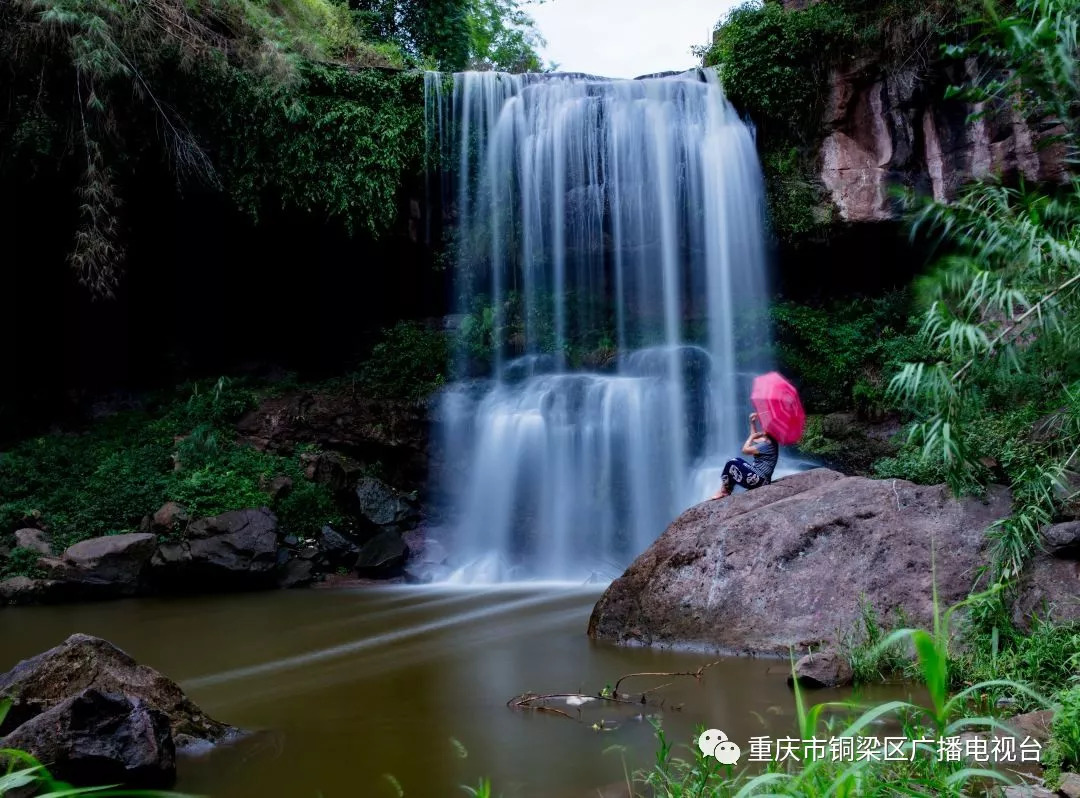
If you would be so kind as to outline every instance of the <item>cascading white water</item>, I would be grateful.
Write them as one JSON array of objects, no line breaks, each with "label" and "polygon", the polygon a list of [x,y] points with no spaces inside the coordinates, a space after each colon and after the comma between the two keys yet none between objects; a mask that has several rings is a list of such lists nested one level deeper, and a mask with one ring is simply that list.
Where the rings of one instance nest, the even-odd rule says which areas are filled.
[{"label": "cascading white water", "polygon": [[437,479],[453,505],[451,546],[458,568],[451,581],[610,578],[623,570],[679,512],[717,490],[720,467],[744,438],[750,374],[767,348],[761,312],[767,300],[763,186],[752,133],[739,117],[710,71],[659,79],[607,80],[577,76],[428,73],[425,84],[429,155],[442,176],[443,212],[455,231],[455,278],[469,341],[489,340],[491,379],[457,381],[443,394],[441,422],[452,464]]}]

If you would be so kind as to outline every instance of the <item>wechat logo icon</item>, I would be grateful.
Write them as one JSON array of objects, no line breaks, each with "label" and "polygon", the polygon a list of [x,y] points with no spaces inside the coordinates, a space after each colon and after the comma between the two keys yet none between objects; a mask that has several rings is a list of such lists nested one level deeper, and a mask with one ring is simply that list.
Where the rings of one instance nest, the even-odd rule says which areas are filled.
[{"label": "wechat logo icon", "polygon": [[737,744],[729,740],[724,732],[716,729],[709,729],[701,733],[698,739],[698,747],[705,756],[713,756],[722,764],[735,766],[742,752]]}]

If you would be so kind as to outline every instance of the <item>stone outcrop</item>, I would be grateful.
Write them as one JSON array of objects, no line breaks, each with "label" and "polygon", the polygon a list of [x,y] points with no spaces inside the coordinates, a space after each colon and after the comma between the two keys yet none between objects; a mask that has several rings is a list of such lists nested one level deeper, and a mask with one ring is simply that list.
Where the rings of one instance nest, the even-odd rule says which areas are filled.
[{"label": "stone outcrop", "polygon": [[188,526],[185,536],[178,541],[161,543],[151,561],[151,578],[155,584],[170,589],[249,589],[274,586],[278,580],[279,553],[283,542],[276,518],[267,507],[230,512],[194,521]]},{"label": "stone outcrop", "polygon": [[[1064,152],[1056,145],[1040,146],[1041,142],[1060,131],[1034,126],[1011,107],[981,109],[957,100],[943,100],[946,86],[966,83],[974,75],[975,65],[969,62],[963,70],[933,66],[928,70],[912,58],[903,66],[884,65],[877,56],[832,71],[820,155],[820,179],[844,222],[869,222],[891,220],[898,216],[889,190],[896,185],[909,186],[943,201],[954,197],[959,187],[973,179],[998,176],[1008,179],[1021,176],[1028,181],[1062,182],[1066,177]],[[974,112],[987,110],[987,114],[968,120]]]},{"label": "stone outcrop", "polygon": [[790,646],[800,651],[835,643],[852,628],[858,616],[861,595],[883,616],[901,608],[913,624],[930,623],[932,610],[932,585],[935,575],[941,604],[945,607],[967,596],[983,558],[984,529],[1011,511],[1007,490],[993,487],[986,501],[952,499],[944,486],[926,487],[903,481],[847,477],[823,468],[778,479],[772,485],[693,507],[673,522],[659,539],[611,585],[596,604],[589,623],[589,636],[629,644],[700,647],[737,653],[787,654]]},{"label": "stone outcrop", "polygon": [[68,571],[68,580],[78,582],[87,587],[98,586],[119,594],[135,594],[140,587],[144,572],[157,547],[157,537],[149,533],[129,533],[93,538],[79,542],[66,549],[61,558]]},{"label": "stone outcrop", "polygon": [[133,786],[167,787],[175,776],[175,750],[217,744],[237,738],[242,732],[207,716],[168,678],[135,660],[103,639],[76,633],[56,647],[19,663],[0,678],[0,696],[13,702],[0,730],[0,747],[17,746],[47,763],[53,775],[79,784],[121,783]]}]

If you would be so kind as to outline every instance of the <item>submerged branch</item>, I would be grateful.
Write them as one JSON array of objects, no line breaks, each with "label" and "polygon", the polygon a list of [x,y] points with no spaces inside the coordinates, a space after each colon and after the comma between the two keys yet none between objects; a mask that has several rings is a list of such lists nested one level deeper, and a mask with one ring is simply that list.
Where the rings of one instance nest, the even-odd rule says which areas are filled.
[{"label": "submerged branch", "polygon": [[[695,671],[673,672],[646,672],[632,673],[621,676],[615,683],[613,691],[617,696],[619,686],[623,680],[633,677],[646,677],[644,676],[659,677],[690,676],[696,679],[700,679],[704,671],[709,668],[719,664],[722,660],[718,660],[702,666]],[[641,694],[653,691],[661,688],[657,687]]]}]

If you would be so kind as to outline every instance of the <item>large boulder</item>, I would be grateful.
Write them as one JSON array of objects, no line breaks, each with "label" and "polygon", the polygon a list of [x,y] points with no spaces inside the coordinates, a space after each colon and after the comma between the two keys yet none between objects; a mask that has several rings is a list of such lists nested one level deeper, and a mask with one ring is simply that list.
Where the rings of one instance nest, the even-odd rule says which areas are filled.
[{"label": "large boulder", "polygon": [[772,485],[694,506],[674,521],[656,542],[610,585],[593,610],[588,630],[591,637],[633,644],[704,647],[735,652],[778,654],[836,643],[858,618],[860,596],[865,596],[882,617],[900,608],[913,623],[930,623],[935,566],[939,599],[943,608],[967,596],[983,556],[984,531],[991,523],[1010,514],[1010,498],[1005,488],[991,488],[986,501],[952,499],[944,486],[926,487],[903,481],[849,477],[824,469],[815,469],[776,480]]},{"label": "large boulder", "polygon": [[23,723],[0,741],[0,747],[28,751],[47,766],[52,776],[77,785],[123,784],[127,786],[156,788],[171,786],[176,774],[176,751],[168,716],[139,699],[119,693],[105,693],[93,688],[87,688],[71,698],[67,698]]},{"label": "large boulder", "polygon": [[419,514],[412,499],[402,494],[376,478],[368,476],[358,480],[355,490],[357,513],[374,527],[402,530],[412,525],[419,519]]},{"label": "large boulder", "polygon": [[138,590],[143,574],[157,547],[156,535],[148,533],[128,533],[93,538],[74,544],[63,553],[61,559],[66,568],[67,579],[112,595],[134,595]]},{"label": "large boulder", "polygon": [[0,698],[11,698],[12,705],[0,728],[0,734],[10,734],[26,723],[66,701],[91,689],[105,695],[121,695],[167,717],[170,732],[177,747],[213,744],[237,737],[239,730],[210,718],[191,701],[176,684],[152,668],[139,664],[129,655],[105,640],[84,634],[75,634],[56,647],[19,663],[9,672],[0,676]]},{"label": "large boulder", "polygon": [[151,560],[151,578],[156,586],[169,590],[195,591],[269,588],[275,585],[279,577],[279,550],[282,542],[276,517],[267,507],[228,512],[217,516],[199,519],[190,523],[182,540],[161,543]]}]

